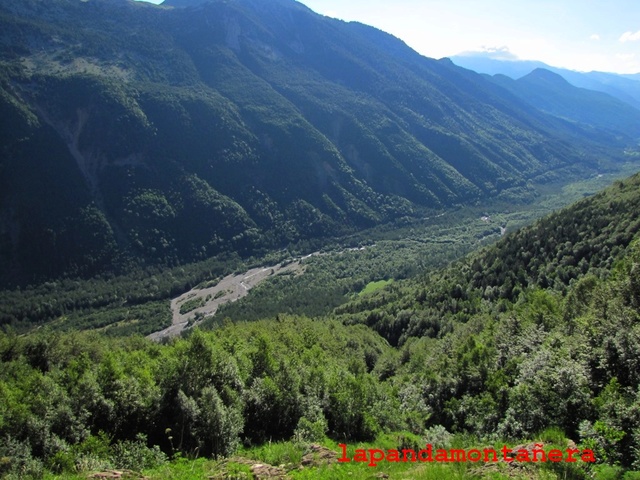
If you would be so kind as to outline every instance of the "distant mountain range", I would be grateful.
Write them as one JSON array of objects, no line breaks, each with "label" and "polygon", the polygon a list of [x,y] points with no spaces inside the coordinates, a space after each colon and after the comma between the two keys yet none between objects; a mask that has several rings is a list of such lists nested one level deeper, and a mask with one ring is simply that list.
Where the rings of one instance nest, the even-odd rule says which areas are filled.
[{"label": "distant mountain range", "polygon": [[541,110],[576,123],[592,125],[597,128],[625,134],[631,136],[635,135],[637,131],[636,125],[640,122],[640,110],[625,102],[603,92],[574,87],[561,76],[546,69],[539,68],[516,80],[510,78],[505,75],[494,75],[491,80],[500,85],[522,100]]},{"label": "distant mountain range", "polygon": [[623,75],[601,72],[579,72],[567,69],[553,67],[541,62],[506,58],[499,52],[467,52],[450,58],[456,65],[481,73],[492,75],[501,74],[516,79],[520,78],[538,69],[548,70],[561,76],[574,86],[606,93],[635,107],[640,109],[640,74]]},{"label": "distant mountain range", "polygon": [[[168,0],[161,7],[127,0],[0,0],[0,284],[23,284],[63,275],[91,275],[140,262],[176,265],[224,252],[256,254],[303,240],[342,234],[425,211],[500,196],[515,199],[530,181],[542,182],[601,168],[604,162],[622,158],[624,150],[637,145],[640,129],[639,116],[622,103],[580,93],[569,97],[586,104],[579,113],[566,112],[574,105],[556,97],[533,101],[526,92],[565,97],[572,87],[553,83],[496,81],[452,64],[422,57],[398,39],[374,28],[320,16],[294,0]],[[604,125],[588,115],[604,111],[618,122]]]}]

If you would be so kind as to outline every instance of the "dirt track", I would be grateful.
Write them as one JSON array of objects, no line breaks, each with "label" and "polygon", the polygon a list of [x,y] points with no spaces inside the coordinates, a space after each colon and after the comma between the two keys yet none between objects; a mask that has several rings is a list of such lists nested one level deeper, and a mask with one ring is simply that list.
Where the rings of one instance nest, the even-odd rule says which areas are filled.
[{"label": "dirt track", "polygon": [[[187,326],[197,324],[196,315],[200,320],[215,314],[219,306],[225,303],[237,300],[247,295],[250,289],[269,277],[289,271],[299,272],[302,268],[300,259],[284,265],[280,264],[275,266],[254,268],[241,274],[227,276],[220,280],[215,286],[201,289],[195,288],[171,300],[172,326],[152,334],[146,338],[157,341],[179,335]],[[181,307],[186,301],[202,302],[197,308],[184,313],[180,313]]]}]

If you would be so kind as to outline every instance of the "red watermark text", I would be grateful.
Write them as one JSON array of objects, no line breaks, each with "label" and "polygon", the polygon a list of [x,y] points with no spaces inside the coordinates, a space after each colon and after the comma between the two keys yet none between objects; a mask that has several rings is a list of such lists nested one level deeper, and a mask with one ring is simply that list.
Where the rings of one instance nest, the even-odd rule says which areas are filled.
[{"label": "red watermark text", "polygon": [[535,444],[533,449],[512,449],[505,446],[497,450],[493,448],[477,449],[434,449],[431,444],[427,444],[424,449],[417,450],[412,449],[392,450],[372,449],[356,449],[353,457],[347,456],[347,444],[339,444],[341,456],[337,462],[355,462],[366,463],[371,467],[375,467],[382,462],[396,463],[405,462],[447,463],[458,462],[486,463],[503,461],[508,463],[515,462],[552,462],[556,463],[563,462],[573,463],[579,461],[591,463],[597,461],[592,450],[582,450],[575,448],[568,448],[564,450],[554,449],[545,451],[542,444]]}]

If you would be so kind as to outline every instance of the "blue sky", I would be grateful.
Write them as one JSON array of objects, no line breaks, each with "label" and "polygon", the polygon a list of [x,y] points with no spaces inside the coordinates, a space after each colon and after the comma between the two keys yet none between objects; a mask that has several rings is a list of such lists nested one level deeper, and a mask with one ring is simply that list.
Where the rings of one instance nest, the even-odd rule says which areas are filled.
[{"label": "blue sky", "polygon": [[354,20],[377,27],[400,38],[421,54],[435,58],[454,55],[467,51],[497,51],[514,58],[542,61],[551,65],[582,71],[596,70],[623,73],[640,73],[640,0],[302,0],[301,2],[318,13],[348,21]]}]

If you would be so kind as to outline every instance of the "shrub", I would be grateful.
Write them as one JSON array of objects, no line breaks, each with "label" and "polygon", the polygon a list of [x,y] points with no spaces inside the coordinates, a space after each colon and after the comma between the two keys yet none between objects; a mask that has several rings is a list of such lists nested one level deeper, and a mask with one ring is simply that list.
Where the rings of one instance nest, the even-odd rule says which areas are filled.
[{"label": "shrub", "polygon": [[158,446],[148,447],[146,435],[138,434],[134,441],[121,441],[112,446],[112,455],[113,464],[119,468],[128,469],[138,471],[156,467],[166,462],[168,457],[160,450]]}]

